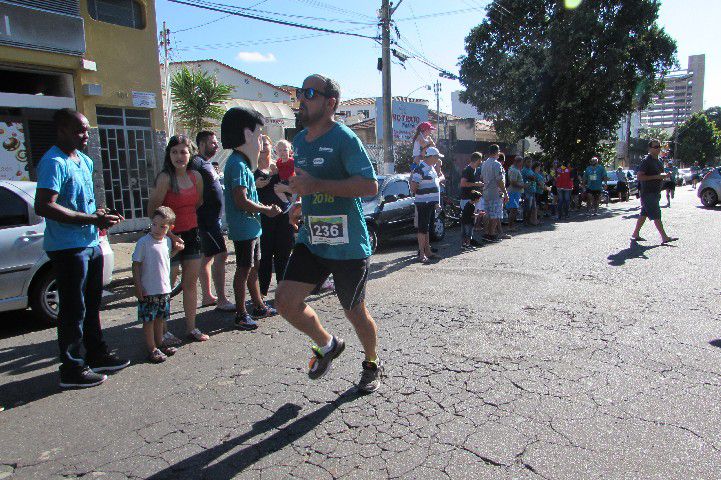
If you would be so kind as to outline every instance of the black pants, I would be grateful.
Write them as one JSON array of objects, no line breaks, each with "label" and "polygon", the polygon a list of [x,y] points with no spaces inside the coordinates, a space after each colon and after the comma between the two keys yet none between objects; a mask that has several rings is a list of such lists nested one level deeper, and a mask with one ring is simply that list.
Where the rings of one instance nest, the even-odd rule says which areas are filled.
[{"label": "black pants", "polygon": [[81,351],[81,344],[85,347],[87,355],[101,355],[108,350],[103,338],[100,322],[100,312],[102,292],[103,258],[100,246],[47,252],[56,274],[60,305],[58,317],[58,340],[62,373],[75,369],[81,369],[86,365]]},{"label": "black pants", "polygon": [[263,296],[267,295],[271,281],[273,269],[275,267],[276,278],[276,282],[283,278],[287,262],[294,243],[294,228],[290,225],[288,213],[271,218],[261,214],[261,222],[262,232],[260,240],[261,256],[258,273],[260,291]]}]

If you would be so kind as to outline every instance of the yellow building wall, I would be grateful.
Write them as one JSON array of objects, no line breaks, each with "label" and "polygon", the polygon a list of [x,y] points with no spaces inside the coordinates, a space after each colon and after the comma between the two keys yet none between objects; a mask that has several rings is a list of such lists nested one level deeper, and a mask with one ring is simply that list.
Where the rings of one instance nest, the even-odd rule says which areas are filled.
[{"label": "yellow building wall", "polygon": [[[88,13],[87,0],[82,0],[81,5],[81,14],[85,20],[86,52],[84,57],[97,63],[97,72],[81,70],[76,78],[76,92],[78,96],[79,109],[85,114],[91,125],[96,126],[95,106],[133,107],[132,98],[132,91],[155,93],[156,107],[151,113],[153,128],[157,130],[165,130],[163,114],[159,65],[156,16],[154,0],[139,0],[145,10],[145,28],[141,30],[93,20]],[[102,96],[83,96],[82,91],[82,84],[96,83],[102,85]]]},{"label": "yellow building wall", "polygon": [[[40,68],[73,74],[77,109],[87,117],[91,126],[97,126],[95,106],[124,107],[133,107],[132,92],[153,92],[156,97],[156,106],[151,115],[154,130],[165,130],[162,103],[158,50],[155,4],[154,0],[138,0],[145,8],[145,28],[141,30],[98,21],[91,18],[88,12],[87,0],[82,0],[81,5],[81,14],[84,20],[86,47],[86,52],[83,57],[0,45],[0,63]],[[84,96],[83,91],[83,84],[102,84],[102,96]],[[96,62],[97,71],[83,70],[81,64],[82,58]]]}]

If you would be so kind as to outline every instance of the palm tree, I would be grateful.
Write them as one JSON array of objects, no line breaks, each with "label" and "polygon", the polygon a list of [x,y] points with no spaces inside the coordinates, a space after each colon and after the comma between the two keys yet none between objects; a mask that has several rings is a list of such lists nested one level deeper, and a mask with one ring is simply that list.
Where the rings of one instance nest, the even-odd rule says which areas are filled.
[{"label": "palm tree", "polygon": [[192,137],[202,130],[218,124],[211,120],[220,121],[225,112],[222,104],[230,98],[233,87],[218,82],[216,77],[202,71],[183,67],[183,69],[175,73],[171,79],[171,93],[174,106],[173,110],[179,126],[187,130]]}]

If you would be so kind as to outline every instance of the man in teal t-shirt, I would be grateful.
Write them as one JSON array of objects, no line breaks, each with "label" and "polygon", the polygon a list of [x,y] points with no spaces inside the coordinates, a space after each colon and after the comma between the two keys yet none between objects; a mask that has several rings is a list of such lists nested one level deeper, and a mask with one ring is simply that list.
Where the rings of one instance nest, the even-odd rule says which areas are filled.
[{"label": "man in teal t-shirt", "polygon": [[[221,136],[224,148],[233,149],[224,169],[224,200],[229,237],[234,243],[236,259],[236,270],[233,283],[236,308],[235,326],[240,330],[253,330],[259,328],[254,319],[275,315],[277,311],[264,302],[260,290],[258,279],[258,270],[260,258],[260,236],[262,232],[260,221],[260,213],[273,218],[282,212],[277,205],[270,206],[259,203],[253,172],[257,167],[258,158],[260,150],[260,138],[264,119],[258,112],[240,107],[233,107],[226,112],[221,122]],[[251,313],[247,312],[245,304],[245,292],[246,284],[254,307]]]},{"label": "man in teal t-shirt", "polygon": [[605,168],[599,164],[598,156],[591,159],[591,164],[587,167],[584,173],[583,179],[590,205],[591,215],[597,215],[601,195],[605,182],[607,182],[607,174]]},{"label": "man in teal t-shirt", "polygon": [[382,367],[376,351],[377,328],[365,305],[365,289],[369,271],[371,247],[361,205],[361,197],[377,195],[378,189],[377,180],[369,157],[358,137],[347,127],[333,121],[340,97],[340,89],[336,81],[320,75],[310,75],[297,92],[301,121],[306,128],[297,135],[293,143],[296,175],[288,180],[291,190],[302,197],[303,225],[276,294],[276,305],[281,315],[315,342],[308,375],[312,379],[320,378],[327,372],[332,361],[341,354],[345,347],[344,341],[328,333],[321,324],[315,311],[305,303],[305,298],[332,273],[337,294],[346,316],[354,326],[365,352],[359,389],[365,393],[379,389]]}]

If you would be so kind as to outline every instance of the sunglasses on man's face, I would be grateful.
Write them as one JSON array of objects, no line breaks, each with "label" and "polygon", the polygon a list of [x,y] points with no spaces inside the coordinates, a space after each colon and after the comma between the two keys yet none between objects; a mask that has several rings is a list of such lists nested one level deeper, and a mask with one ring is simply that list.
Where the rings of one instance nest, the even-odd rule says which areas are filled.
[{"label": "sunglasses on man's face", "polygon": [[303,97],[308,100],[314,99],[318,95],[328,98],[329,96],[324,92],[322,92],[314,88],[310,87],[311,88],[296,88],[296,97],[299,98]]},{"label": "sunglasses on man's face", "polygon": [[655,149],[658,149],[662,147],[659,145],[654,145],[649,148]]}]

